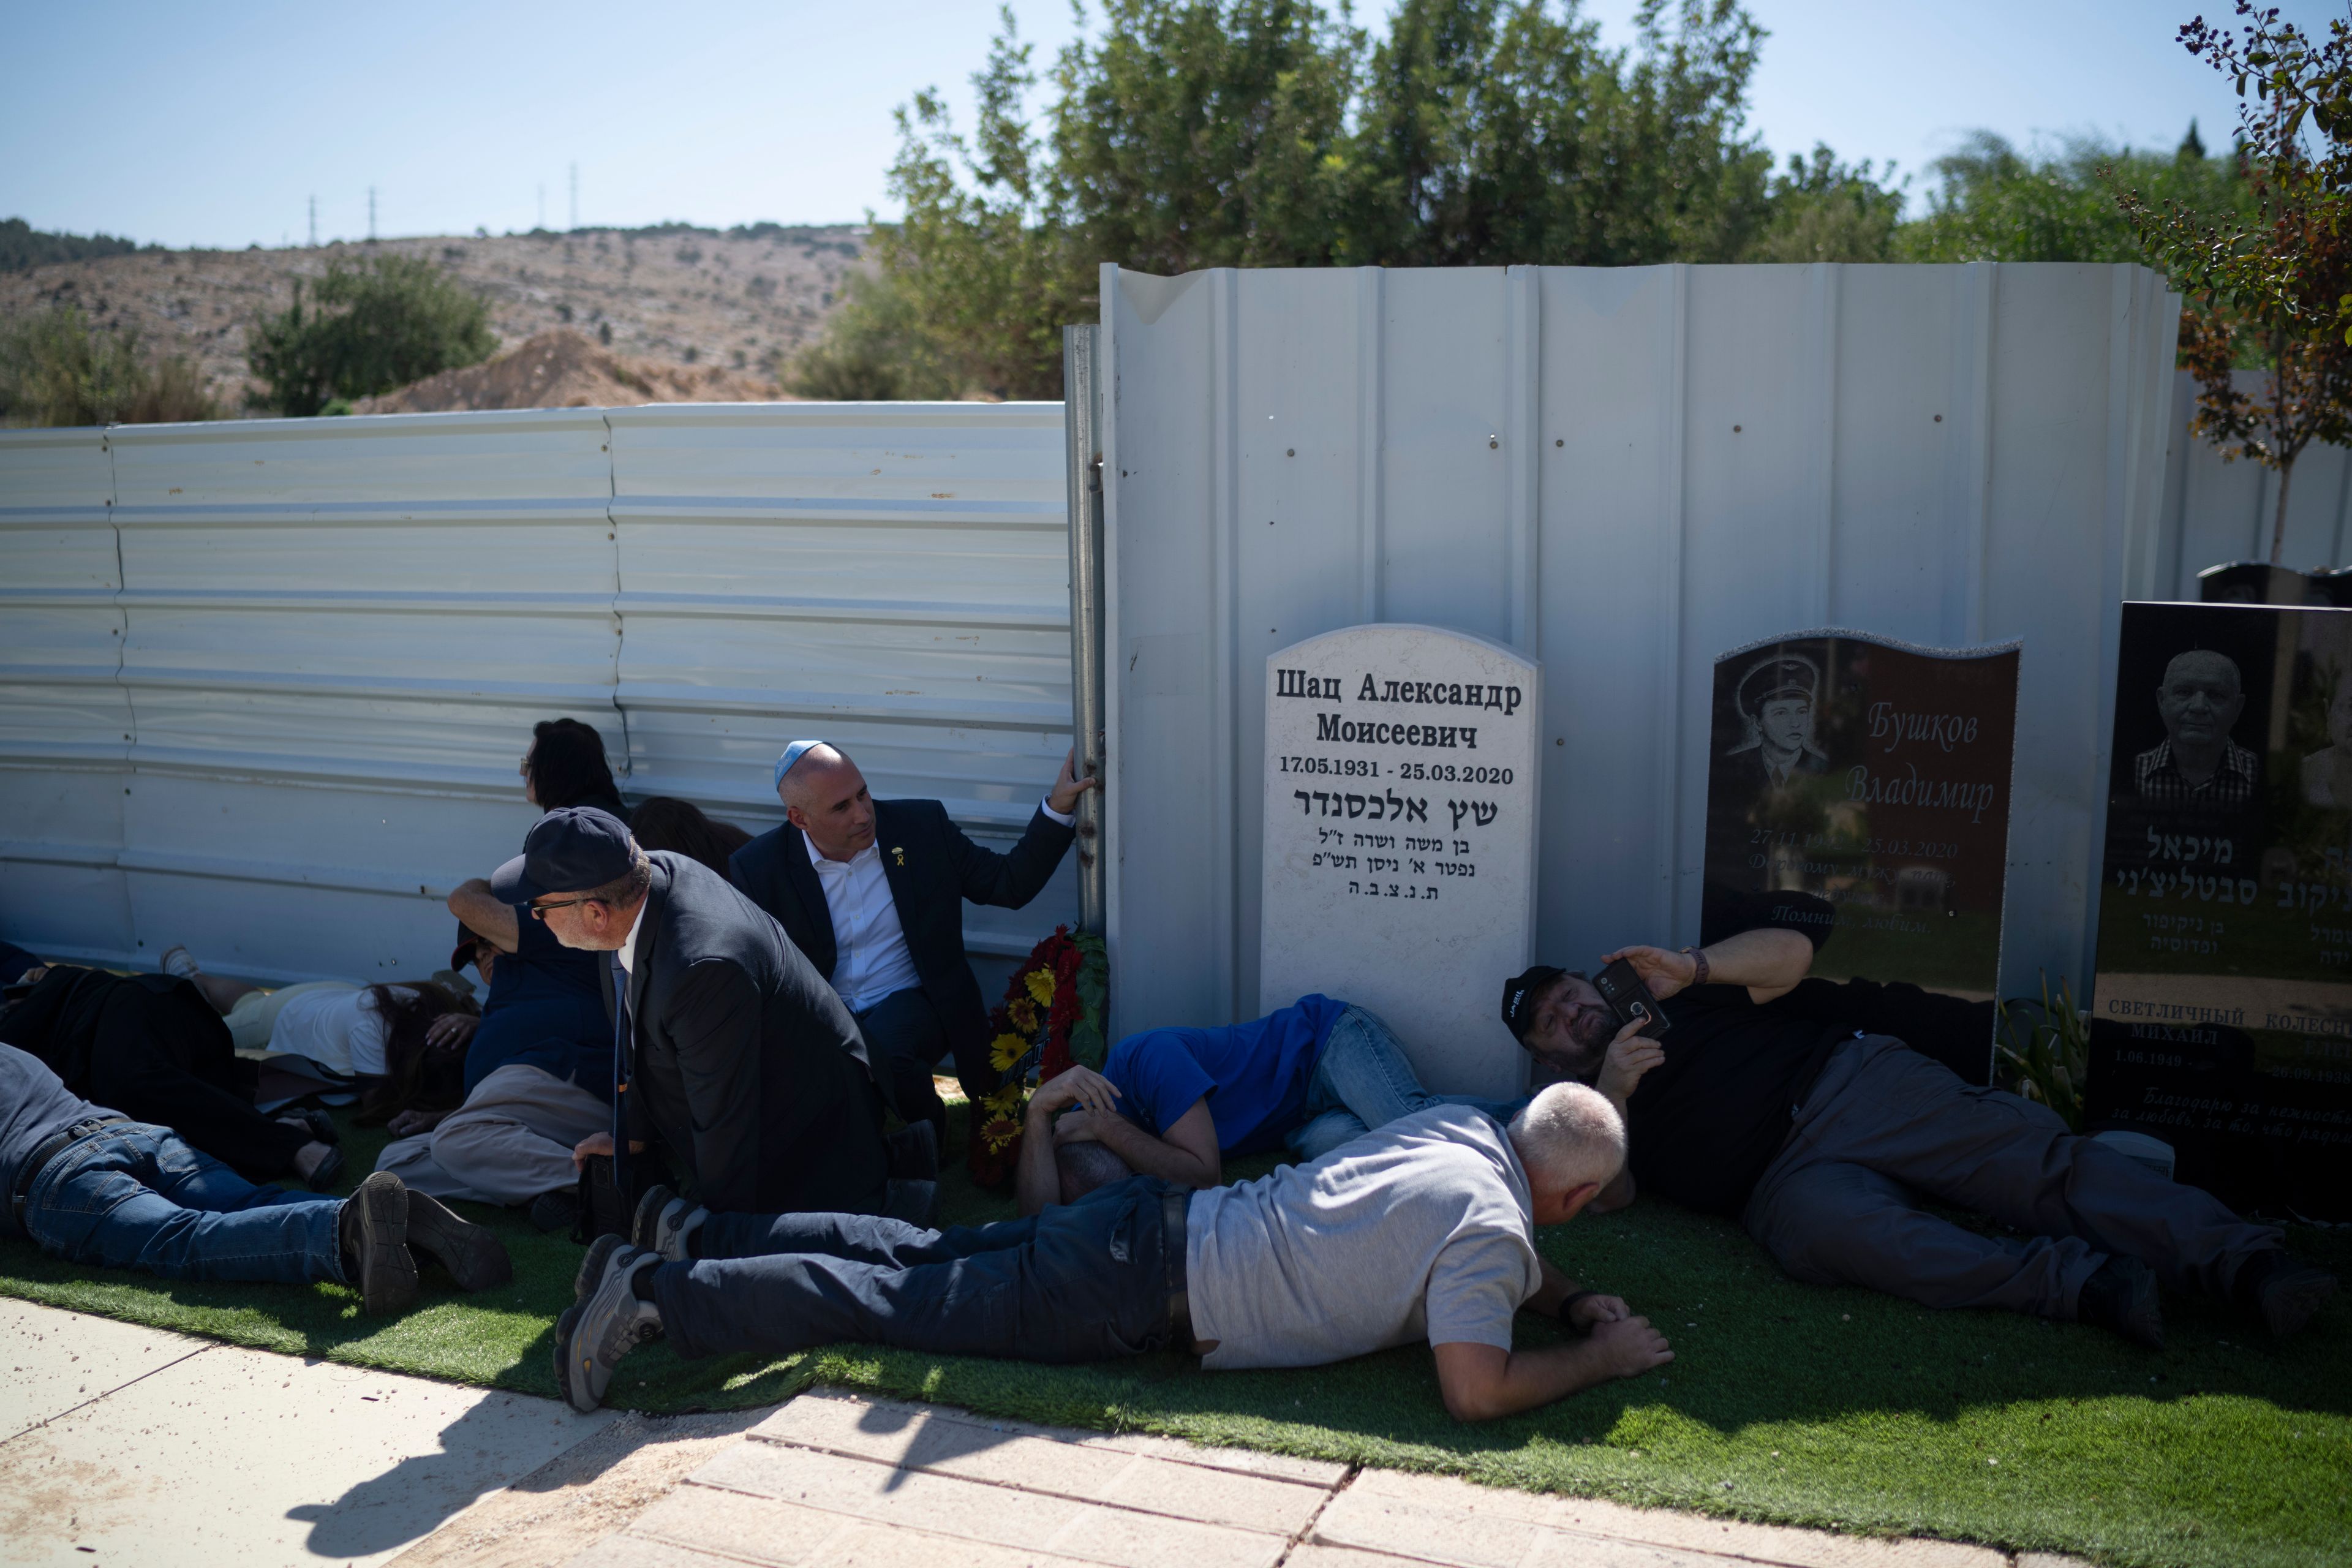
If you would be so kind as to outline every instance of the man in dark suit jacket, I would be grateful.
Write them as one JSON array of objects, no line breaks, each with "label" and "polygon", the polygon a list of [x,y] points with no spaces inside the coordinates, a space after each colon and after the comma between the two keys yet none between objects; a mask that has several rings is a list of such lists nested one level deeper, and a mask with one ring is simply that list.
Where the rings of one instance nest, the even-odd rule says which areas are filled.
[{"label": "man in dark suit jacket", "polygon": [[[501,901],[527,905],[564,946],[606,952],[606,1005],[620,1012],[614,1136],[657,1147],[708,1208],[735,1212],[884,1211],[890,1158],[881,1127],[881,1106],[857,1030],[839,999],[777,925],[716,873],[682,855],[640,850],[618,819],[590,806],[551,811],[530,832],[523,855],[501,867],[489,884]],[[580,1146],[584,1154],[608,1141],[601,1134]]]},{"label": "man in dark suit jacket", "polygon": [[850,1008],[902,1118],[930,1120],[944,1143],[945,1109],[930,1081],[933,1065],[950,1051],[966,1096],[974,1103],[1000,1079],[991,1064],[987,1009],[963,949],[961,901],[1018,909],[1040,892],[1072,842],[1076,801],[1097,781],[1076,779],[1070,758],[1018,844],[1003,855],[977,847],[952,824],[940,802],[923,800],[874,801],[855,763],[828,743],[795,741],[777,762],[775,782],[788,821],[736,851],[730,865],[734,883],[777,921]]}]

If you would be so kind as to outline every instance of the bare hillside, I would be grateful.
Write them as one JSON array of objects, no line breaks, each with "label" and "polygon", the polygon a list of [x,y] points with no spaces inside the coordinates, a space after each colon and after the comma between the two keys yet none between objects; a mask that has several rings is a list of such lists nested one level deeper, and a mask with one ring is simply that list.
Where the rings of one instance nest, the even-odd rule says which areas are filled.
[{"label": "bare hillside", "polygon": [[489,300],[492,327],[508,351],[541,332],[567,326],[635,364],[639,377],[677,370],[730,372],[729,384],[771,386],[792,353],[819,331],[846,271],[857,262],[866,231],[859,226],[729,232],[589,230],[470,238],[438,237],[278,250],[149,252],[55,265],[0,276],[0,320],[59,302],[75,302],[101,325],[137,328],[151,349],[188,353],[230,411],[245,401],[247,327],[258,315],[286,308],[296,279],[319,277],[333,258],[353,259],[379,250],[435,258]]}]

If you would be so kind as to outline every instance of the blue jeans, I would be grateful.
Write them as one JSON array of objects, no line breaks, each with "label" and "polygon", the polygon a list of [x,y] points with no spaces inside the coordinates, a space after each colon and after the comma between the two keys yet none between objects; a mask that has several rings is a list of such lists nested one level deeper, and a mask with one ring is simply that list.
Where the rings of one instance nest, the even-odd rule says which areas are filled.
[{"label": "blue jeans", "polygon": [[657,1266],[653,1290],[667,1336],[680,1354],[696,1357],[746,1351],[782,1355],[828,1343],[859,1342],[931,1352],[1058,1363],[1094,1361],[1163,1348],[1169,1340],[1171,1291],[1182,1287],[1184,1258],[1166,1246],[1161,1198],[1175,1188],[1153,1177],[1134,1176],[1027,1219],[933,1232],[884,1217],[832,1214],[766,1215],[713,1213],[695,1235],[696,1261]]},{"label": "blue jeans", "polygon": [[47,1163],[32,1183],[22,1214],[23,1227],[44,1250],[79,1263],[138,1269],[168,1279],[298,1282],[319,1280],[346,1282],[337,1227],[343,1200],[254,1186],[221,1163],[190,1146],[167,1127],[118,1121],[79,1141]]},{"label": "blue jeans", "polygon": [[1435,1105],[1468,1104],[1507,1123],[1528,1100],[1496,1100],[1472,1096],[1431,1094],[1421,1086],[1392,1032],[1376,1015],[1352,1005],[1345,1009],[1327,1039],[1297,1123],[1286,1142],[1301,1161],[1312,1161],[1377,1127]]}]

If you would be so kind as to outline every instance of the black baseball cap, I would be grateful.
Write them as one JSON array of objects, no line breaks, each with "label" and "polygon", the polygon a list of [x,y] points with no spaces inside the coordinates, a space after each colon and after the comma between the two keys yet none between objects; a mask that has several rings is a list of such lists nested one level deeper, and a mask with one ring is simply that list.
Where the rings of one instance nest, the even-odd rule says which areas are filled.
[{"label": "black baseball cap", "polygon": [[490,891],[503,902],[519,905],[549,894],[585,892],[617,881],[627,874],[633,861],[633,842],[628,828],[618,818],[593,806],[558,807],[543,815],[527,835],[523,854],[503,864],[490,878]]},{"label": "black baseball cap", "polygon": [[1532,1021],[1532,1004],[1537,994],[1549,982],[1568,973],[1559,967],[1537,964],[1506,983],[1501,1005],[1501,1018],[1514,1037],[1524,1043],[1527,1029]]}]

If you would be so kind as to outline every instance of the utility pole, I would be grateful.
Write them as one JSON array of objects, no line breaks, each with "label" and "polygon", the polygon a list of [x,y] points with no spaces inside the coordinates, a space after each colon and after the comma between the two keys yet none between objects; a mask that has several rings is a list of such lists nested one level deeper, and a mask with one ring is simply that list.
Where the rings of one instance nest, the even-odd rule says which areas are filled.
[{"label": "utility pole", "polygon": [[544,183],[541,182],[537,187],[537,227],[542,231],[545,227],[545,193]]},{"label": "utility pole", "polygon": [[371,184],[368,191],[369,214],[368,222],[368,239],[373,244],[376,239],[376,188]]},{"label": "utility pole", "polygon": [[316,216],[316,197],[313,194],[309,199],[309,246],[314,249],[319,244]]},{"label": "utility pole", "polygon": [[570,229],[577,231],[579,226],[578,188],[578,170],[576,161],[570,163]]}]

